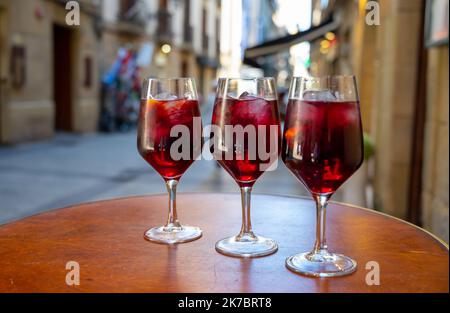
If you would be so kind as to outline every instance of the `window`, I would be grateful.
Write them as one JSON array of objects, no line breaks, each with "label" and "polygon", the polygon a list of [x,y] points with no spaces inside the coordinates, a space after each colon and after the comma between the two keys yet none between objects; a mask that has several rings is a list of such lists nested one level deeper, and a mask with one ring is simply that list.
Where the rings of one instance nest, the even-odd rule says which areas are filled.
[{"label": "window", "polygon": [[203,9],[202,20],[202,47],[204,51],[204,54],[208,54],[208,44],[207,25],[207,11],[204,7]]},{"label": "window", "polygon": [[183,29],[184,35],[184,40],[186,43],[190,43],[192,40],[192,28],[190,22],[190,11],[191,1],[189,0],[185,0],[184,15],[184,25]]},{"label": "window", "polygon": [[137,0],[121,0],[120,3],[120,16],[123,17],[127,14],[132,7],[136,4]]},{"label": "window", "polygon": [[159,8],[162,10],[167,10],[168,8],[168,0],[159,0]]}]

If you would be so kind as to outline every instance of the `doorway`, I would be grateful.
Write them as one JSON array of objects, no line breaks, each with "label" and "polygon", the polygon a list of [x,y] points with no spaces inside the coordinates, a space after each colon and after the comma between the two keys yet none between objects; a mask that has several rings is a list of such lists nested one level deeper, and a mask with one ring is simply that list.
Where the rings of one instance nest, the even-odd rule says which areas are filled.
[{"label": "doorway", "polygon": [[72,31],[64,26],[54,25],[53,28],[53,93],[55,105],[55,113],[54,124],[55,130],[65,131],[69,131],[73,130],[72,123],[72,54],[71,56]]}]

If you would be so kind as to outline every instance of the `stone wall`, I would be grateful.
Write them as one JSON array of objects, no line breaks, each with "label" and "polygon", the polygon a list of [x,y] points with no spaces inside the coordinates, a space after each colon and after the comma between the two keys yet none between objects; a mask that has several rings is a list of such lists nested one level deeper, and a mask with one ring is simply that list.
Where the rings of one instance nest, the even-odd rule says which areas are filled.
[{"label": "stone wall", "polygon": [[[353,1],[340,1],[338,7],[343,15],[343,23],[337,32],[340,43],[340,54],[336,62],[330,63],[313,45],[312,54],[312,73],[321,75],[333,72],[344,74],[354,73],[358,80],[361,108],[364,130],[370,134],[375,142],[375,151],[374,164],[370,163],[370,176],[373,176],[374,206],[377,210],[405,219],[409,209],[408,205],[414,130],[418,75],[422,75],[417,67],[422,41],[422,15],[425,9],[422,0],[379,0],[381,22],[379,26],[370,26],[365,23],[365,0]],[[449,108],[448,45],[442,47],[430,48],[428,53],[426,119],[424,145],[422,197],[422,226],[448,242],[449,230],[448,178],[449,174],[449,133],[448,122]],[[342,190],[353,183],[356,178],[352,177]]]},{"label": "stone wall", "polygon": [[423,173],[422,214],[423,226],[443,239],[448,242],[449,238],[449,86],[449,52],[447,46],[430,49],[428,55],[427,88],[427,103],[426,122]]},{"label": "stone wall", "polygon": [[[2,88],[0,142],[5,143],[14,143],[51,137],[54,133],[54,122],[55,106],[53,98],[53,24],[64,25],[67,12],[62,4],[52,1],[37,0],[17,1],[0,0],[0,7],[2,11],[2,31],[1,76],[6,78],[6,82]],[[92,17],[82,11],[80,19],[82,25],[71,27],[73,34],[72,46],[73,66],[71,94],[72,94],[72,130],[79,132],[88,132],[97,130],[98,114],[99,110],[98,101],[98,75],[97,44]],[[9,74],[10,50],[13,45],[19,45],[24,47],[26,52],[25,58],[26,78],[24,86],[16,89],[11,86]],[[85,72],[84,60],[88,56],[91,60],[92,86],[86,88],[83,84]],[[36,16],[38,11],[42,12],[42,16]]]},{"label": "stone wall", "polygon": [[7,56],[6,58],[7,51],[6,46],[7,46],[6,42],[7,34],[7,19],[6,10],[2,4],[2,0],[0,0],[0,140],[2,137],[2,133],[4,132],[4,128],[5,123],[4,118],[5,113],[4,112],[5,108],[4,104],[6,101],[6,94],[5,90],[7,81],[6,74],[7,76]]},{"label": "stone wall", "polygon": [[414,113],[416,90],[416,78],[418,74],[418,59],[421,31],[421,17],[422,11],[421,0],[380,0],[381,16],[381,25],[377,27],[376,49],[374,62],[375,68],[374,92],[372,110],[373,126],[371,132],[375,139],[376,150],[375,159],[375,180],[374,184],[375,196],[375,207],[389,214],[402,218],[406,218],[407,214],[408,193],[411,161]]},{"label": "stone wall", "polygon": [[[2,109],[2,121],[1,142],[16,142],[20,140],[30,140],[49,137],[53,132],[53,102],[51,98],[52,89],[50,84],[51,78],[49,51],[51,47],[49,28],[45,19],[40,20],[33,18],[33,11],[38,1],[34,0],[28,2],[22,1],[8,1],[2,0],[0,6],[3,10],[4,22],[2,45],[2,75],[7,80],[3,85]],[[26,50],[26,79],[25,86],[19,89],[11,88],[9,72],[10,49],[11,45],[23,45]],[[34,63],[33,60],[40,60]]]}]

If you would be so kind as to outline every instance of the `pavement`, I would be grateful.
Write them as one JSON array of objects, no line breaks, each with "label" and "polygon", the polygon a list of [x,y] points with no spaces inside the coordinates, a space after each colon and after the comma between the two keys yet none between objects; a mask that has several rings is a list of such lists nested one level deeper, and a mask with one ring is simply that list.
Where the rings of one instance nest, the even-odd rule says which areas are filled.
[{"label": "pavement", "polygon": [[[9,222],[45,211],[85,202],[129,196],[167,193],[163,180],[140,156],[137,151],[135,130],[125,133],[80,135],[76,134],[57,134],[52,140],[9,146],[0,146],[0,224]],[[230,175],[217,165],[215,161],[197,160],[188,170],[182,178],[178,187],[178,193],[191,192],[234,192],[238,195],[238,187]],[[289,172],[280,160],[277,170],[272,172],[266,172],[257,182],[254,187],[254,193],[308,196],[308,193],[301,183]],[[335,200],[341,200],[342,196],[336,195]]]},{"label": "pavement", "polygon": [[[4,223],[22,218],[34,214],[56,208],[64,207],[79,203],[128,196],[166,193],[163,179],[138,154],[136,146],[136,135],[133,131],[128,133],[80,135],[68,134],[59,134],[51,140],[36,143],[22,144],[10,147],[0,147],[0,223]],[[188,170],[182,178],[178,187],[178,193],[189,192],[239,192],[235,182],[222,168],[218,167],[215,161],[197,160]],[[265,173],[255,185],[254,192],[306,195],[306,191],[284,167],[279,166],[279,171]]]}]

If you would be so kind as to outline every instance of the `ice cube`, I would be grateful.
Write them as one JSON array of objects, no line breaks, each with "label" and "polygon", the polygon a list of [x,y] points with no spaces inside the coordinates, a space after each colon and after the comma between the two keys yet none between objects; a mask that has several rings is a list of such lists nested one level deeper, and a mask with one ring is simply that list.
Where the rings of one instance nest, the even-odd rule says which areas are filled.
[{"label": "ice cube", "polygon": [[247,98],[250,94],[246,91],[242,93],[239,97],[239,99],[243,99]]},{"label": "ice cube", "polygon": [[193,94],[191,93],[193,92],[186,92],[184,95],[184,99],[187,100],[195,100],[195,98]]},{"label": "ice cube", "polygon": [[304,100],[323,101],[333,101],[337,100],[336,98],[330,90],[324,89],[319,90],[314,89],[310,89],[303,92],[303,98]]},{"label": "ice cube", "polygon": [[[226,96],[226,99],[229,100],[237,101],[241,100],[245,100],[245,96],[247,95],[244,95],[238,96],[232,93],[228,93]],[[240,97],[242,96],[242,98]]]},{"label": "ice cube", "polygon": [[249,92],[246,91],[244,92],[240,95],[238,99],[241,100],[254,100],[258,98],[256,96],[249,93]]},{"label": "ice cube", "polygon": [[253,95],[248,92],[244,91],[240,96],[238,96],[232,93],[228,93],[226,96],[227,99],[239,101],[240,100],[253,100],[257,98],[257,97]]},{"label": "ice cube", "polygon": [[170,100],[172,101],[178,99],[178,97],[177,96],[172,94],[168,92],[163,92],[154,96],[153,99],[158,100]]}]

